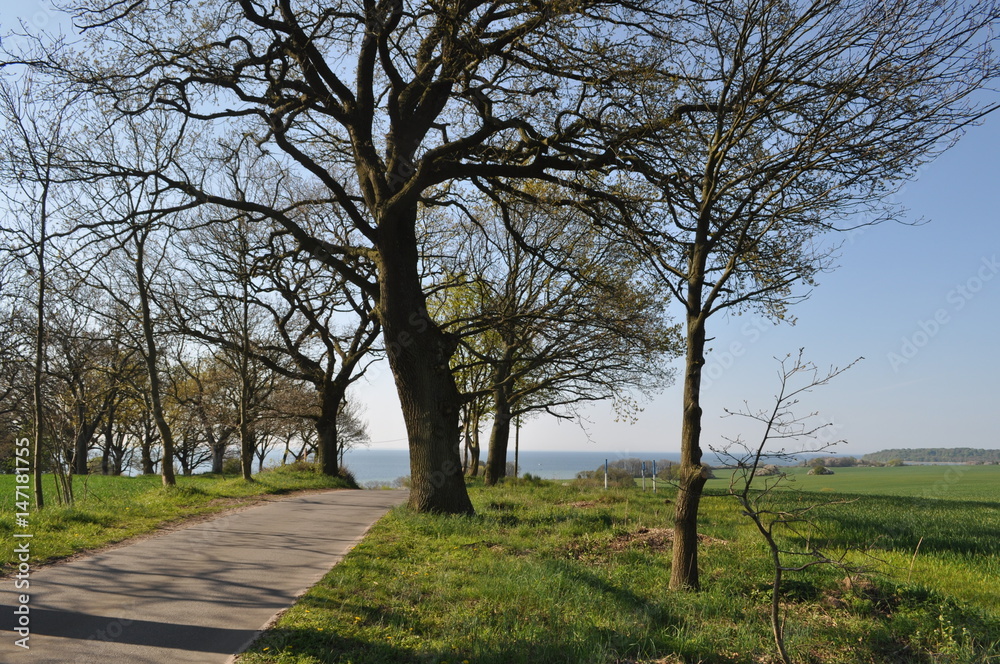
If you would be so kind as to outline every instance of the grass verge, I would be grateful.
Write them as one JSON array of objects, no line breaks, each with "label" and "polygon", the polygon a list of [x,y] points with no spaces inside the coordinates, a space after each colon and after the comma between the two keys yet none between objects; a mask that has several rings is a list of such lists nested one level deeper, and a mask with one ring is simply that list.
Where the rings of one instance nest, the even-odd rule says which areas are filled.
[{"label": "grass verge", "polygon": [[[115,477],[94,475],[74,477],[75,503],[69,507],[56,504],[54,494],[46,494],[47,505],[43,510],[30,512],[29,529],[15,528],[14,475],[0,475],[0,495],[8,497],[0,507],[0,575],[10,573],[13,560],[14,532],[31,532],[32,565],[36,565],[101,547],[199,516],[207,515],[254,502],[264,496],[284,494],[295,491],[334,488],[347,488],[351,485],[342,478],[322,476],[310,470],[286,467],[259,473],[252,482],[212,475],[178,476],[176,487],[164,488],[159,476]],[[43,481],[49,489],[52,477],[44,477]]]},{"label": "grass verge", "polygon": [[[478,515],[471,518],[413,514],[402,507],[391,512],[372,529],[367,537],[240,659],[240,664],[445,664],[571,663],[576,664],[695,663],[760,664],[774,661],[766,617],[769,573],[762,547],[727,495],[706,495],[701,510],[703,593],[669,592],[671,493],[589,489],[549,482],[469,487]],[[788,647],[797,661],[828,664],[922,664],[926,663],[985,664],[1000,661],[1000,620],[988,598],[958,597],[950,592],[956,572],[979,574],[980,584],[996,592],[998,549],[993,522],[973,515],[954,521],[953,514],[970,510],[968,505],[947,506],[873,497],[835,508],[817,533],[834,547],[869,543],[868,559],[880,569],[870,580],[845,581],[844,573],[825,567],[789,576],[784,601]],[[921,523],[934,522],[933,545],[921,553],[919,573],[911,584],[905,581]],[[903,509],[913,513],[887,537],[869,538]],[[962,551],[951,550],[944,543],[961,534]],[[810,494],[786,494],[780,500],[807,500]],[[813,494],[817,502],[831,495]]]}]

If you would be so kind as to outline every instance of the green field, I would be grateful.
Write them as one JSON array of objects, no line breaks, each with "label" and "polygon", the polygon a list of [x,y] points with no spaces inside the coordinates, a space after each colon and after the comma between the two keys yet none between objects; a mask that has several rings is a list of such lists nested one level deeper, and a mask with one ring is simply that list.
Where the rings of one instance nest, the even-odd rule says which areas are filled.
[{"label": "green field", "polygon": [[[609,490],[568,481],[511,481],[490,489],[471,479],[470,493],[478,513],[474,518],[415,514],[402,507],[390,512],[351,553],[311,590],[241,660],[241,664],[536,664],[774,664],[767,617],[770,571],[763,543],[726,489],[725,472],[716,470],[719,478],[710,482],[700,510],[702,593],[679,593],[668,590],[673,489],[660,483],[657,494],[637,488]],[[915,467],[835,469],[834,476],[805,476],[805,468],[793,468],[789,489],[772,494],[775,510],[827,502],[804,535],[810,545],[844,556],[861,574],[823,566],[786,576],[783,606],[787,639],[795,662],[805,664],[999,664],[1000,653],[1000,467]],[[262,474],[254,484],[211,476],[180,478],[177,489],[163,490],[157,478],[76,477],[77,504],[32,514],[33,554],[54,558],[154,529],[160,524],[221,509],[262,494],[330,485],[312,472],[284,471]],[[10,498],[0,505],[0,534],[9,560],[13,515],[13,476],[0,476],[0,490]],[[787,536],[784,545],[801,547],[803,539]]]},{"label": "green field", "polygon": [[[959,465],[937,466],[913,466],[896,467],[859,467],[831,468],[835,475],[813,476],[806,475],[808,468],[796,467],[785,469],[794,480],[790,486],[803,491],[902,496],[922,498],[930,500],[948,500],[971,501],[1000,504],[1000,466],[975,466]],[[726,471],[715,471],[720,479],[726,476]]]},{"label": "green field", "polygon": [[[540,662],[574,664],[772,664],[775,660],[766,615],[770,571],[759,537],[717,479],[702,502],[700,531],[704,534],[700,564],[704,588],[699,594],[669,591],[671,491],[605,490],[569,482],[515,483],[488,489],[474,482],[469,488],[478,513],[474,518],[420,515],[398,508],[375,526],[368,536],[240,660],[241,664],[504,664]],[[786,634],[794,661],[813,664],[997,664],[1000,653],[1000,508],[983,497],[975,501],[856,494],[865,476],[858,473],[851,494],[828,491],[775,493],[775,509],[831,500],[857,500],[824,508],[807,537],[830,552],[847,551],[848,560],[868,570],[848,577],[843,570],[824,566],[786,576],[784,603]],[[794,538],[785,538],[785,545],[803,544]]]}]

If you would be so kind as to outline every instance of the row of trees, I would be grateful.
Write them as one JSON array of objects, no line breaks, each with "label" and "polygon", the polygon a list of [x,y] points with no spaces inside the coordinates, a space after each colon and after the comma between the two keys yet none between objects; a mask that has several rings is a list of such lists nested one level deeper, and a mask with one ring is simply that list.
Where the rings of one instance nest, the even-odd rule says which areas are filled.
[{"label": "row of trees", "polygon": [[[371,294],[341,274],[311,260],[280,226],[211,204],[167,207],[166,193],[129,180],[91,173],[94,153],[118,164],[142,161],[150,139],[163,143],[171,133],[165,123],[140,129],[134,122],[84,145],[59,139],[59,125],[87,107],[52,108],[39,105],[31,76],[19,88],[4,86],[8,132],[6,249],[12,280],[2,295],[11,337],[20,349],[5,359],[11,403],[4,439],[7,449],[33,425],[31,356],[37,371],[45,445],[51,454],[36,466],[86,474],[90,451],[100,451],[102,472],[120,473],[129,464],[148,474],[159,464],[166,484],[173,483],[174,462],[187,474],[204,463],[220,473],[225,454],[234,446],[245,478],[280,441],[286,459],[314,455],[321,472],[336,475],[346,448],[367,437],[346,392],[383,353]],[[670,380],[664,358],[678,353],[677,329],[667,324],[662,301],[643,273],[634,249],[616,240],[599,238],[566,215],[517,220],[532,246],[504,239],[499,209],[482,209],[478,225],[493,223],[497,240],[474,246],[477,225],[431,212],[422,219],[422,269],[430,290],[429,305],[454,336],[458,349],[450,365],[463,390],[463,425],[475,475],[478,471],[478,438],[484,422],[490,422],[490,456],[484,472],[490,485],[504,477],[511,422],[538,412],[571,419],[580,403],[610,399],[626,417],[637,407],[631,393],[657,391]],[[276,187],[275,199],[306,185],[290,171],[241,162],[228,173],[232,186]],[[342,219],[319,206],[297,211],[297,223],[333,237],[350,235]],[[58,166],[26,176],[19,166],[58,158]],[[358,259],[353,270],[373,278],[371,264]],[[56,422],[52,412],[62,406],[73,414]]]},{"label": "row of trees", "polygon": [[1000,463],[1000,450],[994,449],[984,449],[961,447],[950,448],[887,449],[864,455],[862,461],[876,463],[887,463],[893,460],[897,460],[920,463]]},{"label": "row of trees", "polygon": [[[634,374],[636,365],[657,366],[676,346],[655,305],[672,298],[683,313],[683,419],[671,586],[697,588],[697,510],[707,471],[701,462],[701,381],[712,315],[754,308],[779,320],[835,257],[826,233],[899,217],[888,197],[996,102],[982,93],[997,77],[992,31],[1000,13],[995,0],[920,0],[888,3],[847,0],[610,1],[348,0],[324,6],[294,0],[120,3],[115,0],[78,0],[67,5],[82,36],[72,45],[38,36],[7,56],[10,64],[52,77],[51,104],[75,103],[72,131],[87,135],[84,146],[51,153],[54,166],[72,168],[73,178],[100,191],[80,198],[101,203],[73,224],[85,246],[112,243],[129,252],[145,337],[141,346],[153,395],[159,367],[153,317],[164,304],[141,299],[170,229],[244,228],[247,237],[283,243],[274,255],[294,254],[312,271],[303,286],[312,294],[333,292],[313,282],[343,284],[380,331],[409,436],[412,482],[410,505],[417,510],[472,513],[458,456],[462,419],[476,421],[491,403],[497,450],[509,434],[510,417],[552,401],[559,415],[581,401],[616,394],[623,375],[648,388],[651,378]],[[558,370],[539,370],[540,349],[573,349],[580,329],[598,341],[593,361],[586,350],[571,350]],[[227,295],[238,330],[248,330],[251,293],[238,283]],[[218,337],[180,306],[169,314],[209,343]],[[243,331],[222,345],[249,363],[251,340]],[[248,274],[240,232],[228,230],[230,253]],[[42,209],[30,247],[42,258],[47,232]],[[550,373],[568,377],[562,388],[540,377]],[[630,353],[632,367],[613,364]]]},{"label": "row of trees", "polygon": [[[128,468],[151,474],[159,467],[169,485],[175,464],[187,475],[200,466],[221,473],[224,459],[235,450],[246,478],[271,450],[284,448],[283,459],[314,455],[334,474],[345,449],[367,438],[360,405],[345,402],[347,387],[363,373],[367,353],[378,334],[371,324],[345,331],[340,315],[351,299],[313,296],[294,283],[302,278],[293,268],[268,271],[276,251],[273,238],[253,236],[233,221],[175,217],[168,226],[147,226],[121,235],[73,234],[73,226],[124,213],[113,207],[135,204],[125,197],[113,198],[78,179],[34,181],[48,192],[28,190],[32,178],[7,172],[22,191],[8,193],[4,251],[6,278],[0,296],[4,344],[0,364],[0,388],[4,397],[0,420],[0,454],[10,453],[14,440],[37,430],[41,438],[36,469],[83,474],[89,471],[92,452],[97,451],[103,473],[119,474]],[[8,127],[24,127],[24,134],[7,133],[8,170],[31,164],[52,134],[44,134],[30,110],[14,105],[14,89],[4,88]],[[337,281],[330,281],[320,285],[337,293]],[[39,220],[55,231],[48,238]]]}]

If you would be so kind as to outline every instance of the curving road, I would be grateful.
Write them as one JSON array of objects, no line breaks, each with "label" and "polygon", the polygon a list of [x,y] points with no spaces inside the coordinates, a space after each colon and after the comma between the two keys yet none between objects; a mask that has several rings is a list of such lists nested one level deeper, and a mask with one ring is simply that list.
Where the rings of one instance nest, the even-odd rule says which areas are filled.
[{"label": "curving road", "polygon": [[14,644],[21,637],[14,631],[19,594],[26,592],[14,588],[15,578],[0,579],[0,635],[0,663],[9,664],[224,664],[250,644],[266,623],[315,583],[354,546],[377,519],[408,496],[404,491],[341,491],[298,495],[219,517],[181,529],[67,563],[48,566],[31,572],[28,608],[30,617],[28,651]]}]

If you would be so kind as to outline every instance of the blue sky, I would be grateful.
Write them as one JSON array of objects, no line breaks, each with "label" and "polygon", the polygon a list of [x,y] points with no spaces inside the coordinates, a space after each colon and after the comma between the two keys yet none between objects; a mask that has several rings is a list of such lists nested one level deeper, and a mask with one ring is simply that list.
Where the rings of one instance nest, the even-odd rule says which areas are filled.
[{"label": "blue sky", "polygon": [[[867,358],[802,404],[802,414],[817,409],[838,438],[848,439],[839,452],[857,455],[889,447],[966,446],[1000,448],[1000,351],[997,347],[1000,325],[1000,117],[993,116],[980,126],[971,128],[958,145],[926,167],[898,196],[914,220],[923,217],[928,223],[917,227],[887,224],[845,237],[837,271],[823,276],[809,300],[793,308],[798,324],[774,326],[766,321],[745,317],[718,317],[708,323],[714,351],[707,359],[710,380],[704,398],[704,444],[718,445],[724,436],[742,435],[752,439],[757,432],[744,424],[719,417],[724,407],[767,406],[777,386],[775,358],[806,348],[806,357],[820,365],[844,365],[861,356]],[[676,385],[648,404],[635,425],[616,424],[609,405],[599,404],[588,410],[586,432],[578,425],[545,418],[525,422],[520,436],[523,449],[616,451],[622,454],[678,451],[681,393]],[[354,395],[366,403],[370,432],[377,448],[405,448],[405,431],[388,370],[383,366]],[[43,3],[0,0],[0,22],[7,29],[13,16],[25,17],[33,27],[53,27],[56,20]],[[729,350],[739,343],[736,356]]]}]

